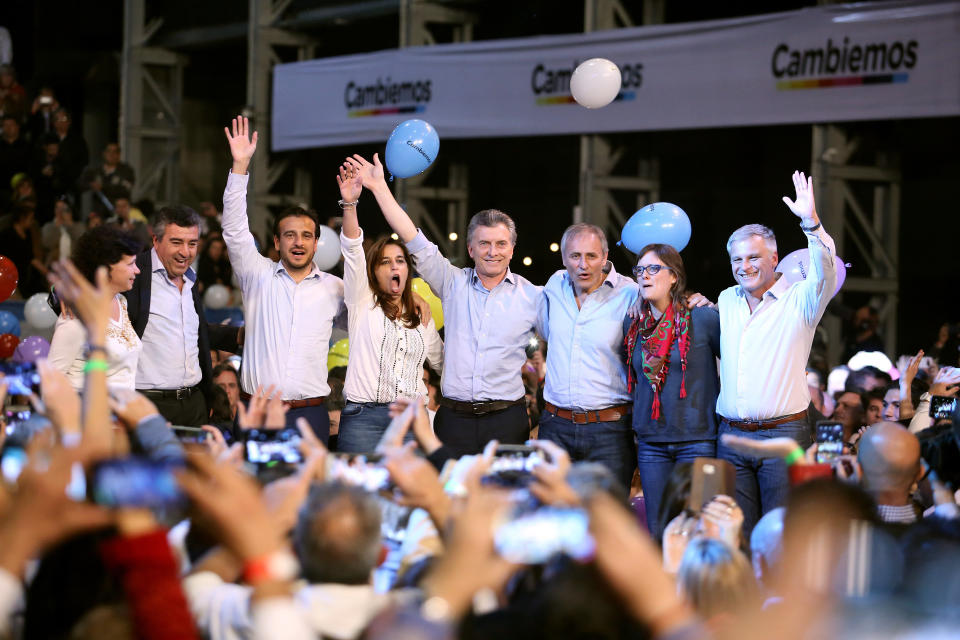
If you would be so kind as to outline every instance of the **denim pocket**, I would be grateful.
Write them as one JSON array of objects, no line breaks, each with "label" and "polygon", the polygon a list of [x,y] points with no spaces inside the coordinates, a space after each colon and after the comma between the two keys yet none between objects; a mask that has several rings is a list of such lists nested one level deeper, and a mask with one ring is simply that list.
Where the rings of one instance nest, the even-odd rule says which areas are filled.
[{"label": "denim pocket", "polygon": [[347,402],[341,412],[341,416],[349,416],[353,417],[361,414],[364,408],[362,404]]}]

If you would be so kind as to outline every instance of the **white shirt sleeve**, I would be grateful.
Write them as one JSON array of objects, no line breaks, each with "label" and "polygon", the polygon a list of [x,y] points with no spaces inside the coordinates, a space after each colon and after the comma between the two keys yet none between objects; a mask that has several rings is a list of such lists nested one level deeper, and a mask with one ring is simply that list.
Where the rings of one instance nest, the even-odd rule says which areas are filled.
[{"label": "white shirt sleeve", "polygon": [[917,406],[915,409],[915,413],[909,424],[908,429],[910,433],[917,433],[932,426],[932,421],[929,414],[930,400],[930,393],[923,393]]},{"label": "white shirt sleeve", "polygon": [[250,615],[250,600],[251,590],[247,587],[226,583],[217,575],[212,572],[205,571],[189,575],[182,582],[189,608],[202,635],[211,640],[238,640],[249,637],[252,626]]},{"label": "white shirt sleeve", "polygon": [[814,231],[804,233],[807,237],[810,260],[811,277],[805,279],[799,285],[804,292],[803,303],[803,312],[809,324],[814,325],[818,323],[835,291],[837,278],[836,267],[834,258],[836,254],[835,243],[821,225]]},{"label": "white shirt sleeve", "polygon": [[85,344],[87,339],[87,333],[80,319],[72,319],[59,321],[52,337],[47,359],[52,366],[67,376],[74,388],[82,388],[83,380],[83,366],[81,362]]},{"label": "white shirt sleeve", "polygon": [[361,228],[359,238],[348,238],[341,232],[340,236],[341,250],[344,260],[344,302],[349,307],[372,302],[372,292],[368,280],[366,270],[366,260],[363,248],[364,235]]},{"label": "white shirt sleeve", "polygon": [[249,175],[234,174],[230,171],[223,197],[222,234],[227,247],[231,265],[242,285],[245,278],[251,274],[260,272],[272,263],[269,259],[261,255],[249,227],[246,198]]},{"label": "white shirt sleeve", "polygon": [[252,624],[253,628],[251,638],[255,640],[275,640],[279,638],[286,640],[313,640],[318,636],[311,627],[302,608],[297,606],[292,597],[276,597],[253,602],[251,606]]},{"label": "white shirt sleeve", "polygon": [[422,230],[418,229],[418,233],[411,242],[406,243],[407,248],[413,256],[416,270],[441,300],[449,294],[461,270],[453,265],[448,259],[441,254],[437,245],[427,240]]},{"label": "white shirt sleeve", "polygon": [[424,333],[426,357],[425,358],[430,368],[439,373],[442,372],[443,360],[443,342],[439,335],[434,319],[432,318],[425,328]]}]

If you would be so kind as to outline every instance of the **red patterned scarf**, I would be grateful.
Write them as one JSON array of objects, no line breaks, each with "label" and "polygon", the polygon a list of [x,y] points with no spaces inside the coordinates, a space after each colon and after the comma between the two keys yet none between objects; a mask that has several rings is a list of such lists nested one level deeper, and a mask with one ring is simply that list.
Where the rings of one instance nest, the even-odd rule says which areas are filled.
[{"label": "red patterned scarf", "polygon": [[655,319],[649,302],[643,301],[641,316],[633,321],[625,339],[628,368],[628,390],[632,391],[633,387],[637,380],[632,363],[634,349],[639,345],[641,350],[643,375],[652,388],[654,396],[651,414],[652,419],[656,420],[660,418],[660,394],[669,371],[671,346],[676,339],[681,359],[681,377],[680,398],[686,397],[685,384],[685,373],[690,342],[690,333],[691,317],[689,309],[685,306],[675,311],[672,302],[659,321]]}]

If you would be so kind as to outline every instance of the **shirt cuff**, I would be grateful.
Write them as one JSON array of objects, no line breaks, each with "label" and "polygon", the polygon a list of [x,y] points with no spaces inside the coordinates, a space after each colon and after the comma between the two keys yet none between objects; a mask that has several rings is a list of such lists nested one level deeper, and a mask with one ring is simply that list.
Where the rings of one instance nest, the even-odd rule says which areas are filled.
[{"label": "shirt cuff", "polygon": [[418,228],[416,236],[410,241],[406,243],[407,249],[412,253],[416,253],[416,252],[426,248],[432,243],[426,238],[421,229]]},{"label": "shirt cuff", "polygon": [[161,415],[158,411],[157,413],[153,413],[146,416],[141,419],[134,427],[139,428],[149,421],[153,420]]},{"label": "shirt cuff", "polygon": [[237,190],[241,189],[246,190],[249,178],[249,173],[245,174],[234,174],[231,169],[228,174],[226,190]]},{"label": "shirt cuff", "polygon": [[345,250],[350,250],[362,246],[364,239],[364,234],[362,228],[360,228],[360,232],[358,238],[350,238],[345,235],[341,229],[340,238],[341,247]]}]

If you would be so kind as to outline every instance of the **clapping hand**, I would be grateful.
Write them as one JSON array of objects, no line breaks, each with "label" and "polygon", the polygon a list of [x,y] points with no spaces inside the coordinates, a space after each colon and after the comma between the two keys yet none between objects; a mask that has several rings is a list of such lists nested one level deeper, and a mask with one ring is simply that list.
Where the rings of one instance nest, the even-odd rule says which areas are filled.
[{"label": "clapping hand", "polygon": [[814,226],[820,222],[815,209],[814,194],[812,184],[812,177],[806,177],[803,172],[795,171],[792,177],[796,193],[796,199],[792,200],[785,196],[783,200],[793,213],[799,217],[802,225],[810,227]]},{"label": "clapping hand", "polygon": [[352,164],[346,162],[340,166],[337,178],[337,183],[340,189],[342,199],[346,202],[355,202],[358,200],[363,188],[363,181],[359,170]]}]

